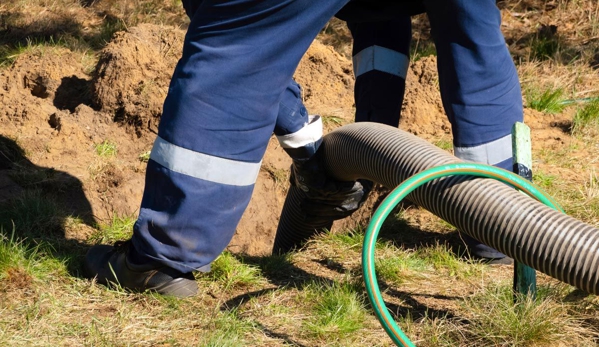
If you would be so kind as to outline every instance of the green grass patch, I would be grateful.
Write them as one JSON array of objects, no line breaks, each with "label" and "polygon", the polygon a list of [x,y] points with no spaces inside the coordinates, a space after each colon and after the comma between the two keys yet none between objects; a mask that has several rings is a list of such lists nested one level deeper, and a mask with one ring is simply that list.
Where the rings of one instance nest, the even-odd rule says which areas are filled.
[{"label": "green grass patch", "polygon": [[0,46],[0,67],[10,66],[20,55],[29,52],[36,52],[40,53],[50,47],[65,47],[65,42],[61,40],[55,40],[53,36],[48,37],[50,38],[33,38],[29,37],[23,42],[17,42],[14,44],[8,44]]},{"label": "green grass patch", "polygon": [[139,155],[139,157],[138,157],[141,162],[143,162],[147,163],[149,161],[151,153],[151,151],[147,151]]},{"label": "green grass patch", "polygon": [[423,58],[431,56],[436,56],[437,54],[436,47],[432,41],[425,41],[417,40],[412,42],[410,49],[410,59],[413,63]]},{"label": "green grass patch", "polygon": [[263,275],[269,277],[284,278],[288,278],[294,269],[292,258],[293,253],[286,253],[286,254],[267,256],[262,257],[254,258],[256,264],[258,265],[260,270]]},{"label": "green grass patch", "polygon": [[321,116],[323,124],[323,126],[332,126],[336,127],[340,126],[344,124],[344,122],[343,118],[337,116],[329,115],[325,115]]},{"label": "green grass patch", "polygon": [[218,313],[211,321],[207,330],[210,331],[201,345],[207,347],[231,347],[246,346],[250,343],[243,337],[249,334],[256,329],[252,322],[244,320],[240,317],[236,310]]},{"label": "green grass patch", "polygon": [[306,302],[312,303],[312,315],[304,322],[304,326],[309,335],[320,338],[325,338],[328,342],[345,339],[346,335],[354,332],[364,327],[366,315],[364,295],[358,292],[355,286],[347,283],[323,283],[313,282],[308,288]]},{"label": "green grass patch", "polygon": [[95,145],[95,150],[97,155],[101,157],[110,157],[115,156],[117,152],[117,145],[107,140],[106,140],[101,143]]},{"label": "green grass patch", "polygon": [[551,37],[535,36],[530,42],[529,46],[531,59],[541,61],[545,60],[552,59],[556,56],[559,51],[560,47],[560,43],[556,37]]},{"label": "green grass patch", "polygon": [[228,252],[224,252],[212,263],[210,272],[204,277],[216,281],[221,285],[224,290],[247,287],[261,283],[263,280],[260,269],[255,266],[245,264],[230,253]]},{"label": "green grass patch", "polygon": [[564,99],[564,90],[561,88],[551,88],[547,89],[542,92],[535,88],[525,89],[525,97],[527,102],[526,106],[541,112],[554,114],[562,112],[567,106],[562,102]]},{"label": "green grass patch", "polygon": [[46,279],[55,274],[66,275],[66,267],[64,263],[48,255],[49,246],[42,243],[32,243],[25,240],[17,238],[14,231],[9,235],[4,231],[6,230],[0,227],[0,283],[3,286],[23,287],[29,285],[32,279]]},{"label": "green grass patch", "polygon": [[490,285],[486,287],[483,291],[464,301],[463,306],[471,318],[469,323],[463,327],[468,334],[468,340],[472,345],[499,346],[542,346],[549,345],[590,346],[594,344],[585,331],[574,327],[581,323],[568,314],[568,307],[553,300],[545,299],[534,300],[529,297],[520,298],[518,305],[514,303],[511,285],[499,286]]},{"label": "green grass patch", "polygon": [[130,239],[132,235],[133,229],[136,219],[134,216],[121,216],[113,215],[112,219],[107,223],[101,223],[97,232],[92,235],[89,239],[92,243],[111,244],[117,241],[121,241]]},{"label": "green grass patch", "polygon": [[57,177],[57,171],[52,168],[23,168],[23,169],[14,171],[10,173],[10,177],[15,183],[24,188],[29,188],[33,186],[37,186],[51,182],[55,181]]},{"label": "green grass patch", "polygon": [[470,264],[459,259],[447,245],[443,244],[438,244],[432,247],[422,248],[417,251],[419,257],[421,257],[426,263],[431,265],[436,271],[443,271],[448,275],[452,277],[463,278],[468,278],[480,274],[483,268],[483,265],[474,263],[475,264]]},{"label": "green grass patch", "polygon": [[533,183],[538,186],[542,188],[547,190],[551,190],[554,186],[557,180],[557,176],[551,174],[547,174],[543,172],[539,171],[534,171],[533,174]]},{"label": "green grass patch", "polygon": [[441,149],[446,150],[444,151],[449,151],[453,150],[453,142],[450,140],[445,139],[442,139],[435,141],[433,144]]},{"label": "green grass patch", "polygon": [[396,248],[390,255],[384,256],[379,255],[375,256],[375,270],[378,277],[387,282],[398,285],[410,280],[422,277],[421,273],[430,269],[430,265],[424,259],[420,258],[413,252],[403,251]]},{"label": "green grass patch", "polygon": [[276,185],[282,187],[287,188],[289,184],[289,169],[280,169],[273,166],[274,165],[266,164],[262,165],[261,169],[265,172],[272,178]]},{"label": "green grass patch", "polygon": [[595,135],[599,132],[599,98],[585,104],[577,110],[572,122],[572,133],[576,135],[582,135],[588,133]]},{"label": "green grass patch", "polygon": [[364,236],[365,238],[364,230],[360,229],[355,229],[353,230],[348,230],[342,233],[329,233],[324,236],[324,242],[327,242],[334,246],[341,247],[347,250],[354,250],[360,252],[364,242]]}]

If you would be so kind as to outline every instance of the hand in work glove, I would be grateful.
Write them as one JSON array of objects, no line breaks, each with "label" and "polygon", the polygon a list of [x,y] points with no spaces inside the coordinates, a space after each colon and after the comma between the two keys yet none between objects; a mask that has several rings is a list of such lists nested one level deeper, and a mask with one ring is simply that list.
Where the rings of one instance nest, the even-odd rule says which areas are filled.
[{"label": "hand in work glove", "polygon": [[335,220],[342,219],[350,215],[358,209],[366,199],[372,187],[372,182],[367,180],[351,181],[339,181],[332,178],[327,175],[320,161],[319,150],[311,159],[305,161],[294,160],[291,169],[291,184],[301,189],[306,195],[306,199],[301,202],[301,208],[304,213],[311,218],[321,218],[327,220]]}]

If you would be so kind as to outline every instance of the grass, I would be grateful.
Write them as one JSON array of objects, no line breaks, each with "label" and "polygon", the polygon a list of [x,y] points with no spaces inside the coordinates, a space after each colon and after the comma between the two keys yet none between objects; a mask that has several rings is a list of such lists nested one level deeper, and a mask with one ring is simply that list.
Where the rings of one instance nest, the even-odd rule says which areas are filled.
[{"label": "grass", "polygon": [[322,115],[321,119],[322,117],[323,126],[327,127],[336,127],[340,126],[344,124],[344,119],[340,117],[332,115]]},{"label": "grass", "polygon": [[536,171],[534,172],[533,173],[533,183],[546,190],[550,190],[553,188],[554,184],[558,178],[555,175],[543,173],[542,171]]},{"label": "grass", "polygon": [[50,275],[66,276],[66,271],[65,264],[52,257],[47,251],[48,245],[41,243],[32,243],[16,236],[14,230],[9,234],[4,231],[6,230],[0,227],[0,290],[10,287],[23,288],[30,286],[34,280],[46,280],[50,279]]},{"label": "grass", "polygon": [[312,304],[313,315],[303,324],[308,334],[331,341],[345,340],[347,335],[352,333],[360,329],[364,326],[366,314],[365,306],[364,295],[357,291],[351,284],[334,282],[330,284],[326,283],[314,283],[308,287],[307,300]]},{"label": "grass", "polygon": [[115,33],[145,22],[178,26],[186,25],[189,21],[184,14],[179,0],[136,0],[124,3],[119,1],[109,0],[100,2],[96,1],[57,0],[52,2],[44,0],[16,1],[9,0],[0,5],[0,26],[6,29],[0,38],[0,67],[10,65],[18,56],[32,47],[41,46],[60,46],[83,54],[100,50],[108,43]]},{"label": "grass", "polygon": [[[510,285],[504,286],[490,286],[468,299],[463,303],[470,316],[474,318],[466,328],[473,345],[499,345],[522,346],[553,345],[592,345],[593,341],[584,334],[585,328],[580,328],[576,319],[569,316],[567,305],[558,303],[548,298],[534,300],[529,297],[521,299],[518,304],[514,304]],[[573,329],[566,329],[573,326]]]},{"label": "grass", "polygon": [[560,49],[560,43],[557,37],[551,36],[535,35],[531,40],[529,44],[531,60],[541,60],[553,59],[558,53]]},{"label": "grass", "polygon": [[453,142],[450,140],[445,139],[442,139],[435,141],[433,144],[438,147],[446,151],[452,151],[453,149]]},{"label": "grass", "polygon": [[423,272],[430,272],[431,267],[426,260],[417,256],[413,252],[409,252],[398,250],[395,251],[386,256],[375,256],[375,270],[380,279],[385,281],[394,285],[400,285],[406,281],[415,280],[424,277],[420,274]]},{"label": "grass", "polygon": [[63,222],[62,218],[63,214],[55,200],[51,197],[44,194],[39,190],[25,190],[23,194],[5,203],[0,208],[0,226],[5,230],[16,230],[21,235],[29,237],[49,237],[62,230]]},{"label": "grass", "polygon": [[240,318],[237,311],[233,310],[218,314],[208,327],[211,332],[203,339],[202,346],[211,347],[233,347],[246,345],[247,341],[244,337],[245,335],[257,330],[252,323],[244,320]]},{"label": "grass", "polygon": [[139,157],[138,157],[141,162],[143,162],[147,163],[149,161],[151,153],[151,151],[147,151],[139,155]]},{"label": "grass", "polygon": [[209,280],[218,282],[224,290],[236,289],[248,287],[261,283],[263,279],[259,268],[255,266],[245,264],[230,253],[228,252],[224,252],[214,261],[211,267],[211,271],[205,276]]},{"label": "grass", "polygon": [[89,240],[93,243],[108,244],[112,244],[118,241],[127,240],[131,238],[133,230],[133,226],[136,220],[135,216],[121,216],[113,215],[112,219],[107,223],[100,223],[99,227],[95,233],[91,235]]},{"label": "grass", "polygon": [[332,233],[323,241],[329,242],[336,248],[342,248],[348,250],[360,251],[361,248],[364,242],[364,230],[360,229],[353,230],[349,230],[343,233]]},{"label": "grass", "polygon": [[289,186],[289,169],[280,169],[273,166],[273,165],[266,164],[261,166],[261,170],[267,173],[271,177],[274,182],[276,186],[286,190]]},{"label": "grass", "polygon": [[526,95],[527,107],[534,109],[541,112],[550,113],[559,113],[563,111],[567,106],[562,102],[564,99],[564,90],[560,88],[550,88],[545,90],[541,92],[534,88],[525,90]]},{"label": "grass", "polygon": [[576,135],[590,134],[591,135],[599,134],[599,98],[585,104],[577,109],[574,117],[572,123],[572,133]]},{"label": "grass", "polygon": [[437,56],[436,46],[430,41],[426,41],[416,40],[417,41],[412,41],[410,49],[410,61],[415,62],[423,58],[431,56]]},{"label": "grass", "polygon": [[419,250],[421,257],[437,271],[444,273],[449,276],[463,279],[472,277],[481,273],[482,269],[482,265],[478,264],[468,264],[457,257],[449,247],[448,245],[442,244],[437,244],[437,245]]},{"label": "grass", "polygon": [[104,140],[104,141],[94,146],[96,154],[99,156],[104,158],[111,157],[115,156],[117,153],[117,148],[116,144],[107,140]]}]

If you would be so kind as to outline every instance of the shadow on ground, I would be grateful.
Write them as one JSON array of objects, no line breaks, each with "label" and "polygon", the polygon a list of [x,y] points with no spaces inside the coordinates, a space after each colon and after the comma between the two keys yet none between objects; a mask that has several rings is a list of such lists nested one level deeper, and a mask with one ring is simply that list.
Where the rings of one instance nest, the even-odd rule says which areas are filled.
[{"label": "shadow on ground", "polygon": [[66,261],[69,272],[74,276],[78,276],[79,268],[79,262],[74,260],[81,258],[87,247],[69,233],[77,232],[76,228],[87,228],[96,226],[91,206],[84,193],[82,183],[75,177],[63,172],[49,168],[36,166],[26,158],[24,150],[12,139],[0,135],[0,225],[1,233],[8,238],[12,236],[36,244],[40,243],[49,245],[53,251],[52,255],[62,260]]}]

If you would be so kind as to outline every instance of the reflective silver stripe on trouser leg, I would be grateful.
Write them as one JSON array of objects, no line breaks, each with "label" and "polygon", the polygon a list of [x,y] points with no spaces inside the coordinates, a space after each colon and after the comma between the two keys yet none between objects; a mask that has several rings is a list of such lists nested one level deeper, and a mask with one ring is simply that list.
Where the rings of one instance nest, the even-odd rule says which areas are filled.
[{"label": "reflective silver stripe on trouser leg", "polygon": [[354,72],[356,78],[365,73],[374,70],[385,72],[405,79],[409,65],[409,58],[405,55],[396,51],[380,46],[375,45],[365,48],[352,57],[353,62]]},{"label": "reflective silver stripe on trouser leg", "polygon": [[454,147],[454,152],[455,156],[463,160],[468,161],[492,165],[498,164],[513,157],[512,150],[512,140],[511,135],[507,135],[499,139],[480,145],[469,147]]},{"label": "reflective silver stripe on trouser leg", "polygon": [[159,137],[157,137],[150,155],[151,159],[172,171],[207,181],[223,184],[237,186],[246,186],[253,185],[256,181],[260,170],[261,162],[255,163],[237,161],[196,152],[173,144]]},{"label": "reflective silver stripe on trouser leg", "polygon": [[209,271],[210,264],[222,251],[230,241],[238,222],[250,199],[260,168],[260,162],[250,162],[238,161],[198,152],[184,148],[158,137],[154,144],[147,167],[144,194],[138,219],[134,226],[133,245],[143,256],[139,263],[150,262],[159,262],[184,273],[192,270]]}]

